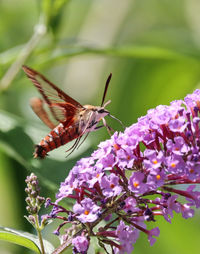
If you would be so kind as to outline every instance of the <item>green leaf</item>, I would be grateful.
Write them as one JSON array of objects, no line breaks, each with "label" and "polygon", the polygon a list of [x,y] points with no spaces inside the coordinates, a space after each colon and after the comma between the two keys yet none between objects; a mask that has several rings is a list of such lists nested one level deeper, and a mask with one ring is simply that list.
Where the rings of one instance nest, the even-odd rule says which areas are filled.
[{"label": "green leaf", "polygon": [[0,65],[8,65],[15,61],[19,53],[22,49],[25,46],[23,45],[20,45],[16,46],[7,50],[4,51],[0,53]]},{"label": "green leaf", "polygon": [[[185,61],[200,61],[200,53],[196,52],[183,52],[171,49],[147,45],[140,46],[136,45],[129,45],[110,48],[101,48],[84,46],[84,45],[80,47],[76,46],[72,47],[68,45],[64,47],[60,46],[50,53],[47,49],[47,52],[44,51],[40,53],[42,56],[40,62],[37,62],[37,65],[55,64],[59,61],[64,60],[67,58],[79,55],[88,54],[98,54],[107,56],[111,56],[130,59],[155,60],[163,60],[167,61],[169,60],[178,61],[176,60]],[[47,56],[48,53],[48,58]]]},{"label": "green leaf", "polygon": [[55,1],[43,0],[42,5],[42,10],[44,14],[46,19],[46,23],[49,28],[50,26],[54,33],[55,33],[59,27],[62,17],[64,10],[65,5],[71,1],[69,0],[59,0]]},{"label": "green leaf", "polygon": [[4,232],[0,231],[0,240],[8,241],[8,242],[23,246],[24,247],[28,248],[33,251],[37,253],[41,253],[39,249],[35,243],[28,239],[24,237],[18,235],[12,234],[14,233]]},{"label": "green leaf", "polygon": [[129,45],[120,47],[113,48],[101,49],[96,51],[97,53],[100,52],[105,53],[109,55],[124,57],[138,58],[149,59],[147,58],[154,59],[167,59],[165,60],[172,59],[178,59],[184,57],[185,55],[181,53],[179,53],[175,51],[170,49],[153,46],[147,45],[142,46],[136,45]]},{"label": "green leaf", "polygon": [[[38,239],[35,235],[25,232],[9,228],[5,227],[0,227],[0,240],[8,241],[8,242],[23,246],[37,253],[41,253],[40,248],[40,244]],[[52,244],[46,240],[42,240],[44,241],[45,250],[46,254],[51,253],[53,252],[54,248]]]},{"label": "green leaf", "polygon": [[97,253],[103,253],[105,252],[103,248],[99,246],[98,242],[98,238],[95,236],[96,237],[91,237],[90,240],[90,244],[87,252],[88,254]]},{"label": "green leaf", "polygon": [[[38,129],[30,124],[15,116],[4,111],[0,110],[0,150],[7,154],[9,156],[14,159],[30,172],[35,172],[40,179],[42,184],[46,186],[53,191],[57,191],[58,187],[56,184],[45,176],[42,176],[39,172],[41,165],[39,161],[34,160],[32,154],[34,145],[32,140],[34,133],[38,133]],[[48,164],[47,166],[49,171]]]},{"label": "green leaf", "polygon": [[53,7],[56,14],[57,13],[62,9],[60,8],[63,8],[65,4],[69,3],[70,0],[59,0],[52,2],[54,3]]}]

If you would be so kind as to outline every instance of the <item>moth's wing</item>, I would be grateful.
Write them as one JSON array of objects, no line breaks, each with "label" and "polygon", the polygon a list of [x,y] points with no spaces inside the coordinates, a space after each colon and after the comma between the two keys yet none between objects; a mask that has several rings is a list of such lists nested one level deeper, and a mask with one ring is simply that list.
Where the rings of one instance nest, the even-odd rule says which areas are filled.
[{"label": "moth's wing", "polygon": [[31,80],[42,96],[45,102],[46,102],[53,117],[57,122],[60,122],[65,123],[66,127],[67,126],[72,122],[75,117],[75,116],[83,107],[81,104],[69,96],[60,89],[54,84],[44,77],[43,75],[36,71],[26,66],[24,66],[22,67],[25,72],[30,80]]},{"label": "moth's wing", "polygon": [[49,115],[45,109],[43,104],[44,104],[42,99],[35,97],[30,100],[30,105],[32,109],[35,113],[43,122],[45,124],[51,129],[55,128],[56,126],[50,118]]}]

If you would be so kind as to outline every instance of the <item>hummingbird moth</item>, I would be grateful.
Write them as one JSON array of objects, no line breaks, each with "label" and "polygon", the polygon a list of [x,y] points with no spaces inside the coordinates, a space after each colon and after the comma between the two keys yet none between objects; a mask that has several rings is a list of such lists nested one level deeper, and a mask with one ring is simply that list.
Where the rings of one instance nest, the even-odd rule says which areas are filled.
[{"label": "hummingbird moth", "polygon": [[[83,106],[78,102],[65,93],[59,88],[50,81],[43,75],[27,66],[22,67],[28,77],[33,83],[44,99],[34,98],[30,101],[31,106],[33,110],[40,119],[51,129],[50,133],[45,136],[35,147],[34,158],[45,158],[47,153],[75,139],[75,142],[68,151],[72,150],[72,153],[79,145],[80,141],[84,134],[86,134],[85,139],[89,133],[98,129],[105,126],[110,134],[111,127],[107,125],[105,118],[107,115],[114,119],[118,121],[122,124],[120,120],[111,115],[105,108],[111,101],[110,100],[104,104],[104,102],[107,91],[112,75],[110,74],[106,82],[102,100],[101,106],[84,105]],[[49,109],[49,115],[44,107],[44,102],[46,103]],[[98,123],[102,120],[103,124],[98,126]],[[51,118],[48,116],[51,115]],[[53,119],[55,122],[54,124]]]}]

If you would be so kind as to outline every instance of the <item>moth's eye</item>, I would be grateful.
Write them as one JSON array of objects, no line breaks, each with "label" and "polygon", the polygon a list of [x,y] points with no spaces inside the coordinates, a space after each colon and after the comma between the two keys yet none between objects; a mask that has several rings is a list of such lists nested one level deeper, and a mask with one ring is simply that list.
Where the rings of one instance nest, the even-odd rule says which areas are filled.
[{"label": "moth's eye", "polygon": [[101,109],[97,111],[99,112],[97,113],[103,113],[107,112],[103,109]]}]

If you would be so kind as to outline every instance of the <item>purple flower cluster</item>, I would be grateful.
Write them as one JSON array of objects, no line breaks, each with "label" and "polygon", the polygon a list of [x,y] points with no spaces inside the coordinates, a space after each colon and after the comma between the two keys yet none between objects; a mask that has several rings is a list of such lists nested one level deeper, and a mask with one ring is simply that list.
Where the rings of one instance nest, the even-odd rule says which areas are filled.
[{"label": "purple flower cluster", "polygon": [[[200,208],[200,192],[195,191],[195,186],[200,183],[200,90],[196,90],[193,94],[188,95],[184,100],[173,101],[168,107],[162,105],[148,111],[146,116],[139,118],[137,123],[125,129],[124,133],[115,133],[110,139],[100,143],[99,147],[90,157],[79,160],[60,187],[56,202],[52,203],[53,207],[50,217],[64,220],[63,225],[69,222],[78,226],[82,225],[82,229],[78,228],[72,243],[77,252],[86,253],[89,246],[91,236],[95,236],[104,249],[109,246],[114,253],[131,253],[134,245],[141,231],[146,234],[151,245],[154,243],[159,233],[158,227],[148,230],[146,225],[148,221],[156,221],[156,216],[162,216],[170,223],[174,212],[181,213],[184,218],[191,218],[194,214],[192,207]],[[62,199],[70,198],[76,201],[72,211],[67,210],[58,204]],[[67,213],[67,217],[58,216],[62,212]],[[98,225],[104,219],[104,227]],[[179,186],[188,184],[185,188]]]}]

